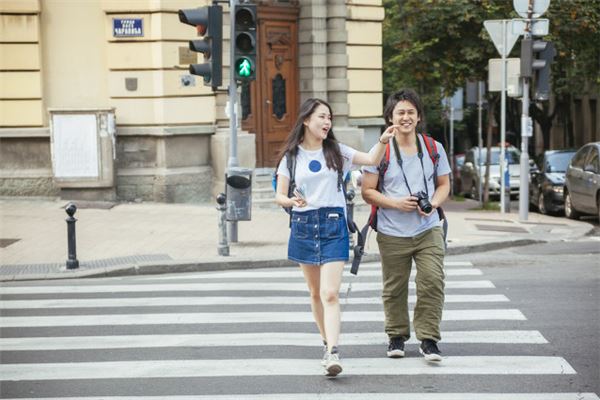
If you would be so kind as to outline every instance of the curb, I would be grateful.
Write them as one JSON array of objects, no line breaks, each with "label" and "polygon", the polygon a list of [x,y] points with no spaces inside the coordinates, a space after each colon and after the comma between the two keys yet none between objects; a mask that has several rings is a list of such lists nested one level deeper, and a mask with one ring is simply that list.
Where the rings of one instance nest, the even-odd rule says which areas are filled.
[{"label": "curb", "polygon": [[[205,262],[193,260],[185,261],[164,261],[159,263],[153,262],[120,265],[108,267],[83,270],[65,270],[43,274],[11,275],[0,275],[0,282],[7,282],[41,280],[71,279],[113,277],[144,275],[157,275],[171,273],[184,273],[208,271],[239,270],[265,268],[294,267],[298,263],[285,259],[241,259],[229,261],[209,261]],[[447,248],[446,255],[457,255],[490,251],[514,247],[528,246],[533,244],[548,243],[544,240],[520,239],[512,241],[493,242],[482,244],[453,247]],[[380,261],[380,256],[377,252],[363,255],[362,262],[375,262]],[[350,264],[354,257],[349,257]]]}]

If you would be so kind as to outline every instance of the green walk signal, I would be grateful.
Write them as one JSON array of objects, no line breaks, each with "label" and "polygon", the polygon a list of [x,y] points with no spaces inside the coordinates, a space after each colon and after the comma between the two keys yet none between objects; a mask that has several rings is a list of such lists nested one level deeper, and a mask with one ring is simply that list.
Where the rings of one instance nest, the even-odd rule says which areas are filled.
[{"label": "green walk signal", "polygon": [[233,78],[239,82],[248,82],[256,80],[257,52],[258,43],[257,40],[257,6],[254,4],[244,3],[235,5],[234,10],[234,30],[232,39],[233,41],[234,63],[233,61],[234,71]]},{"label": "green walk signal", "polygon": [[240,58],[237,62],[237,63],[236,67],[238,76],[243,77],[250,77],[252,74],[252,68],[250,60],[247,58]]}]

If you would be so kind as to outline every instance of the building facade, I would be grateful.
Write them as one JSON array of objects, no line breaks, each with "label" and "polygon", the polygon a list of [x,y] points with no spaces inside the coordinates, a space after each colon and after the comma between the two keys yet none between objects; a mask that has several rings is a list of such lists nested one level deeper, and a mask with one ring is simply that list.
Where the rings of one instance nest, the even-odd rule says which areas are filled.
[{"label": "building facade", "polygon": [[[226,113],[229,70],[229,8],[224,5],[223,85],[215,91],[203,85],[202,77],[189,75],[188,64],[203,60],[188,49],[188,41],[196,38],[196,29],[179,22],[177,10],[211,4],[200,0],[0,0],[0,196],[59,196],[76,199],[118,201],[203,202],[222,190],[229,154],[230,128]],[[240,166],[252,169],[275,166],[277,152],[293,124],[299,104],[308,97],[327,99],[334,109],[334,129],[340,140],[358,148],[368,148],[378,136],[382,120],[382,39],[381,28],[384,12],[380,0],[322,0],[258,1],[258,80],[239,88],[237,149]]]}]

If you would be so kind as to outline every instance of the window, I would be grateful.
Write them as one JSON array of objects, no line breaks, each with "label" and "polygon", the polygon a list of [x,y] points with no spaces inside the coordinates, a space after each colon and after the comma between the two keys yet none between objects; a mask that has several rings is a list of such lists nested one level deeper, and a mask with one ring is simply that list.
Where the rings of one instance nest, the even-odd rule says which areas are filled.
[{"label": "window", "polygon": [[589,147],[586,146],[579,150],[573,158],[571,162],[571,166],[575,168],[583,169],[584,163],[585,158],[586,160],[586,156],[589,151]]},{"label": "window", "polygon": [[560,152],[558,153],[550,154],[547,159],[546,172],[566,172],[569,162],[573,156],[574,153],[568,152]]},{"label": "window", "polygon": [[599,173],[600,168],[599,167],[599,156],[598,151],[596,148],[592,147],[587,158],[587,160],[585,164],[586,168],[587,168],[591,167],[592,171],[590,171],[596,174]]}]

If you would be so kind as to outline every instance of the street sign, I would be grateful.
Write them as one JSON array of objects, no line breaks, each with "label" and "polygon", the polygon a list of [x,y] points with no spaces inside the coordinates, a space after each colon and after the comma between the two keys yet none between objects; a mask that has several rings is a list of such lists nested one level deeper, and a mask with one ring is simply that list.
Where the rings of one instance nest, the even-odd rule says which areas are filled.
[{"label": "street sign", "polygon": [[[532,18],[537,18],[544,14],[548,8],[551,0],[533,0],[533,11]],[[528,18],[528,9],[530,0],[513,0],[513,6],[516,12],[523,18]]]},{"label": "street sign", "polygon": [[[489,59],[488,66],[488,90],[491,92],[495,92],[502,91],[502,64],[505,60],[507,64],[506,68],[507,82],[508,83],[518,82],[520,71],[520,58],[509,58],[507,59]],[[511,93],[516,90],[519,88],[511,88]]]},{"label": "street sign", "polygon": [[[484,26],[491,38],[501,57],[507,57],[520,35],[513,33],[512,25],[513,21],[511,20],[484,20]],[[506,48],[504,48],[504,44],[506,44]]]},{"label": "street sign", "polygon": [[[549,30],[549,19],[532,19],[530,28],[530,32],[532,36],[544,36],[548,34]],[[527,21],[526,19],[513,19],[512,30],[513,28],[513,34],[521,35],[525,35],[525,29]]]}]

